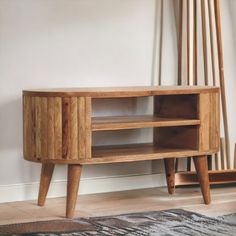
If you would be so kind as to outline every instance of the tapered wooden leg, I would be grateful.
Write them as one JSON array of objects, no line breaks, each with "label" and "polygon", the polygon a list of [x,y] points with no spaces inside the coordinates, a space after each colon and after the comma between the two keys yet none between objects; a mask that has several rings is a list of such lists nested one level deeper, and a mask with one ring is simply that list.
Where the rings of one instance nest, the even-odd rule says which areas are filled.
[{"label": "tapered wooden leg", "polygon": [[200,185],[203,197],[205,204],[209,204],[211,203],[210,188],[209,183],[208,166],[207,156],[200,156],[198,157],[194,157],[194,161],[195,167]]},{"label": "tapered wooden leg", "polygon": [[42,164],[41,172],[40,185],[38,199],[38,205],[40,206],[44,206],[46,198],[50,184],[54,169],[55,165],[56,164]]},{"label": "tapered wooden leg", "polygon": [[169,194],[174,194],[175,190],[175,158],[166,158],[168,159],[164,159],[165,168],[166,178],[168,189]]},{"label": "tapered wooden leg", "polygon": [[66,215],[67,218],[73,218],[74,214],[75,207],[78,193],[79,186],[81,173],[82,167],[81,165],[68,165],[68,170],[67,195]]}]

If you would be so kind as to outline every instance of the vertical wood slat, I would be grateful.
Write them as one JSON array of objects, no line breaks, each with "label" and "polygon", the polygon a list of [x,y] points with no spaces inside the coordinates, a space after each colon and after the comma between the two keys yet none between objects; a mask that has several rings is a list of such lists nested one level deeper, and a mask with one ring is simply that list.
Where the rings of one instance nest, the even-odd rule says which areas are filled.
[{"label": "vertical wood slat", "polygon": [[207,94],[200,94],[199,103],[200,101],[200,108],[199,113],[201,125],[200,124],[199,136],[200,140],[199,145],[200,150],[202,151],[211,150],[215,150],[219,149],[220,131],[219,129],[220,125],[219,104],[219,94],[215,93],[210,94],[206,93]]},{"label": "vertical wood slat", "polygon": [[[188,0],[186,1],[187,13],[187,85],[190,85],[191,83],[191,69],[190,71],[191,65],[190,52],[191,48],[190,43],[191,24],[190,23],[190,1]],[[187,160],[187,170],[190,171],[191,169],[191,157],[188,157]]]},{"label": "vertical wood slat", "polygon": [[41,99],[40,97],[36,97],[35,100],[35,107],[36,129],[36,157],[37,159],[41,159],[42,153],[42,138],[45,138],[42,135],[42,114]]},{"label": "vertical wood slat", "polygon": [[70,157],[70,148],[69,150],[70,142],[70,106],[70,98],[66,97],[67,98],[62,98],[62,158],[65,159],[69,159]]},{"label": "vertical wood slat", "polygon": [[48,100],[48,125],[47,129],[48,145],[48,157],[50,157],[50,159],[55,159],[54,145],[55,141],[54,128],[54,99],[53,97],[49,97]]},{"label": "vertical wood slat", "polygon": [[85,110],[86,118],[85,122],[86,138],[86,158],[91,158],[92,156],[92,147],[91,149],[92,145],[92,137],[91,124],[92,108],[92,102],[91,98],[85,98],[86,100],[86,112]]},{"label": "vertical wood slat", "polygon": [[205,93],[206,94],[200,94],[199,97],[200,108],[199,109],[200,122],[201,122],[199,133],[199,147],[200,151],[205,151],[209,150],[210,146],[210,137],[209,133],[210,125],[210,110],[209,112],[210,103],[209,94]]},{"label": "vertical wood slat", "polygon": [[27,136],[27,113],[28,115],[27,108],[27,104],[26,99],[27,97],[23,95],[22,97],[23,101],[23,105],[22,103],[23,109],[23,155],[26,159],[28,155],[27,152],[27,144],[26,140]]},{"label": "vertical wood slat", "polygon": [[179,12],[179,16],[178,33],[178,85],[182,85],[183,81],[182,74],[182,58],[183,42],[182,43],[183,35],[183,15],[184,7],[183,0],[180,0]]},{"label": "vertical wood slat", "polygon": [[35,97],[31,97],[31,127],[32,131],[30,132],[32,132],[31,139],[31,144],[30,148],[31,152],[30,151],[31,155],[30,153],[31,158],[36,159],[36,120],[35,103],[35,99],[36,99]]},{"label": "vertical wood slat", "polygon": [[201,0],[201,6],[202,22],[202,36],[203,52],[204,69],[205,85],[207,85],[209,84],[208,75],[208,57],[207,44],[207,40],[206,23],[206,9],[205,0]]},{"label": "vertical wood slat", "polygon": [[31,113],[31,97],[27,96],[23,96],[23,109],[24,107],[23,116],[23,136],[24,142],[23,146],[24,150],[24,157],[27,159],[29,159],[31,154],[30,152],[31,138],[31,118],[30,111]]},{"label": "vertical wood slat", "polygon": [[78,97],[78,131],[79,129],[78,138],[79,158],[82,159],[87,158],[91,158],[91,98],[80,97],[79,99]]},{"label": "vertical wood slat", "polygon": [[58,159],[61,155],[61,126],[61,99],[52,97],[46,98],[42,97],[36,99],[36,127],[37,125],[36,134],[37,137],[36,142],[37,158],[48,159],[46,158],[54,159]]},{"label": "vertical wood slat", "polygon": [[187,85],[190,85],[191,84],[190,80],[191,74],[190,67],[191,69],[190,53],[190,34],[191,30],[190,17],[190,2],[191,1],[187,0],[187,7],[186,5],[187,9]]},{"label": "vertical wood slat", "polygon": [[37,97],[23,96],[24,120],[23,126],[24,146],[24,154],[25,158],[30,160],[53,159],[67,159],[65,160],[73,159],[75,160],[81,158],[91,158],[91,98],[79,97],[81,98],[73,97],[67,97],[63,98],[57,97]]},{"label": "vertical wood slat", "polygon": [[41,99],[40,97],[41,109],[42,116],[41,123],[41,133],[42,137],[41,144],[41,159],[47,159],[48,157],[48,123],[48,102],[46,97],[42,97]]},{"label": "vertical wood slat", "polygon": [[59,97],[55,97],[54,104],[54,134],[55,144],[54,148],[55,152],[55,158],[57,159],[61,159],[62,157],[62,99]]},{"label": "vertical wood slat", "polygon": [[210,94],[211,111],[210,112],[210,148],[213,149],[219,149],[220,143],[220,98],[218,93],[214,93]]},{"label": "vertical wood slat", "polygon": [[220,150],[221,164],[221,169],[223,170],[227,169],[225,167],[225,139],[224,138],[220,138]]},{"label": "vertical wood slat", "polygon": [[70,159],[78,159],[78,119],[77,121],[78,110],[77,105],[78,107],[77,98],[78,97],[71,97],[70,100],[70,112],[69,116],[70,130],[70,140],[69,144],[70,154]]},{"label": "vertical wood slat", "polygon": [[[219,151],[220,143],[220,95],[219,93],[217,94],[212,94],[212,96],[215,96],[215,104],[213,104],[215,107],[216,108],[215,113],[215,127],[214,129],[212,125],[213,130],[212,128],[211,132],[215,132],[215,143],[214,148],[217,148]],[[215,169],[218,170],[219,170],[219,153],[218,151],[215,155]]]},{"label": "vertical wood slat", "polygon": [[225,84],[224,69],[223,50],[222,36],[221,21],[220,1],[218,0],[214,0],[215,19],[216,25],[216,33],[218,52],[218,57],[219,73],[219,77],[221,93],[221,100],[222,110],[223,120],[225,139],[226,150],[227,169],[231,169],[230,156],[230,145],[229,134],[228,123],[227,104],[226,97]]},{"label": "vertical wood slat", "polygon": [[193,85],[197,85],[198,83],[198,46],[197,48],[198,43],[198,39],[197,26],[198,28],[197,19],[197,13],[198,7],[197,0],[194,0],[194,28],[193,45]]},{"label": "vertical wood slat", "polygon": [[214,54],[215,46],[214,41],[213,24],[213,16],[211,0],[208,0],[208,8],[209,24],[210,37],[211,51],[211,58],[212,72],[212,76],[213,86],[216,86],[216,77],[215,60],[215,52]]},{"label": "vertical wood slat", "polygon": [[23,145],[24,149],[24,154],[25,158],[29,160],[33,160],[36,159],[36,118],[35,101],[35,97],[26,96],[25,95],[23,99],[24,115],[23,129],[24,143]]}]

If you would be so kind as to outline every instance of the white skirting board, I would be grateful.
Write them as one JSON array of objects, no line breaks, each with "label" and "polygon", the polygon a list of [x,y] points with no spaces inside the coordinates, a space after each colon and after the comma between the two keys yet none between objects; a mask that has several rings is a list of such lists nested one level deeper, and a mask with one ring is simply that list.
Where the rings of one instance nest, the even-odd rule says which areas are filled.
[{"label": "white skirting board", "polygon": [[[106,192],[112,192],[129,190],[149,188],[160,187],[166,185],[165,174],[147,174],[145,175],[133,175],[113,177],[91,178],[87,178],[81,179],[80,185],[80,189],[79,194],[90,194]],[[7,185],[0,185],[0,203],[19,201],[33,200],[37,199],[39,186],[38,181],[33,183],[27,183]],[[66,196],[66,188],[67,182],[64,180],[58,180],[51,183],[48,195],[49,198],[61,197]]]}]

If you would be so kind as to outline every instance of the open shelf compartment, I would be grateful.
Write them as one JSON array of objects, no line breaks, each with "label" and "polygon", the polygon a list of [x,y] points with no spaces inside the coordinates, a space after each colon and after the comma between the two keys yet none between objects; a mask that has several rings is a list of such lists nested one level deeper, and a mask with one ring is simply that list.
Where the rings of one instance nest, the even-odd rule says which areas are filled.
[{"label": "open shelf compartment", "polygon": [[160,158],[171,157],[181,155],[181,157],[195,154],[199,151],[198,142],[198,126],[191,126],[164,127],[154,128],[153,137],[153,142],[149,143],[141,143],[118,145],[94,146],[92,148],[92,158],[108,159],[112,160],[118,158],[130,160],[136,160],[148,158],[149,159],[156,159]]},{"label": "open shelf compartment", "polygon": [[92,147],[92,158],[97,159],[104,159],[108,160],[121,159],[126,160],[151,159],[155,159],[169,157],[187,156],[196,154],[199,150],[199,129],[201,124],[199,114],[199,94],[183,94],[179,95],[169,95],[153,96],[153,110],[151,115],[139,115],[139,114],[119,116],[119,115],[114,116],[92,117],[92,131],[114,131],[124,132],[124,130],[132,129],[153,128],[153,138],[151,143],[140,143],[120,145],[116,145],[96,146]]},{"label": "open shelf compartment", "polygon": [[[103,131],[114,130],[133,129],[137,128],[158,127],[188,126],[191,125],[200,125],[200,121],[198,111],[198,94],[192,94],[188,95],[184,94],[185,95],[171,95],[153,96],[154,100],[152,114],[135,114],[122,115],[96,116],[92,117],[92,131]],[[132,102],[128,102],[136,107],[138,103],[136,98],[132,98]],[[108,106],[111,106],[111,100],[107,101]],[[138,110],[145,110],[145,106]],[[103,105],[102,110],[107,109]],[[127,101],[123,99],[122,102],[124,103]],[[117,113],[116,109],[115,111],[116,115]],[[96,103],[99,105],[99,102]]]}]

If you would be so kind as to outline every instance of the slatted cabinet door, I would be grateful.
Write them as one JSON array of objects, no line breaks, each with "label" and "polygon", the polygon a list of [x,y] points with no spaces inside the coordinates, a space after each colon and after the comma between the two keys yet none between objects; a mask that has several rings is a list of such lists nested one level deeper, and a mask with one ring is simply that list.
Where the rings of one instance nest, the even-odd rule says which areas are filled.
[{"label": "slatted cabinet door", "polygon": [[62,160],[67,161],[91,158],[91,98],[85,97],[36,97],[24,95],[23,98],[24,120],[24,156],[26,160],[35,161],[43,161]]}]

